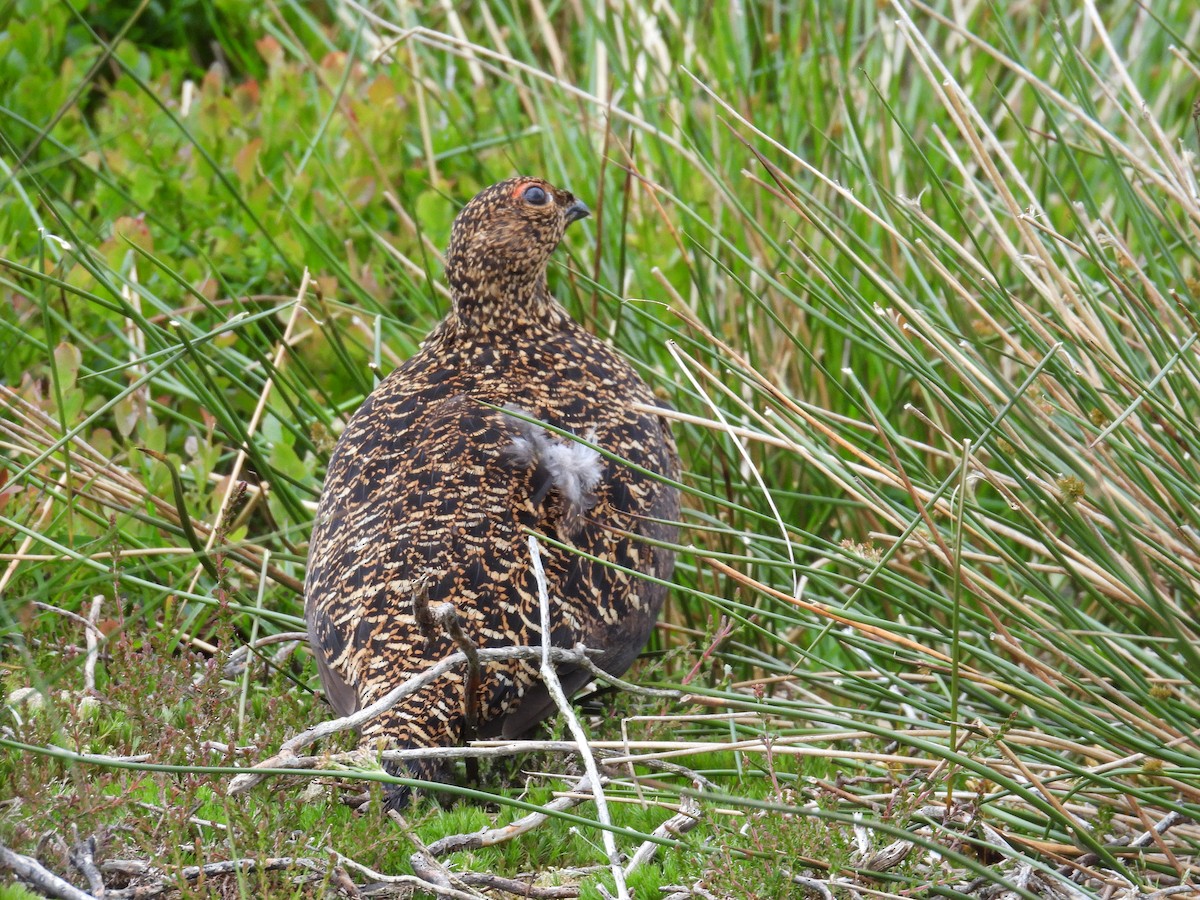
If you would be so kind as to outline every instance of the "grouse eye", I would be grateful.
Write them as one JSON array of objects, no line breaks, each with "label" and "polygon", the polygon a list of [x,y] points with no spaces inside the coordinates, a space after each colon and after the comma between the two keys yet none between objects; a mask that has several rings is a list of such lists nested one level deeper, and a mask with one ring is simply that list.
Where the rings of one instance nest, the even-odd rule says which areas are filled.
[{"label": "grouse eye", "polygon": [[537,185],[531,185],[524,190],[523,195],[524,199],[530,204],[536,206],[544,205],[548,200],[548,194],[543,188]]}]

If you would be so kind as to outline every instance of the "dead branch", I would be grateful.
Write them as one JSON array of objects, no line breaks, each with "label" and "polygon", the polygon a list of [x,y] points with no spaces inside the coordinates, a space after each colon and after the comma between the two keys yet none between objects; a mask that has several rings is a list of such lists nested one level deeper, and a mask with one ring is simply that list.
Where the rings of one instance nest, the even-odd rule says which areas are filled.
[{"label": "dead branch", "polygon": [[[189,882],[239,873],[243,874],[258,873],[291,869],[304,869],[316,876],[335,875],[341,867],[336,867],[330,873],[326,863],[320,860],[302,857],[269,857],[264,859],[243,858],[182,867],[174,871],[173,876],[182,878]],[[107,873],[117,873],[128,878],[150,878],[148,883],[106,892],[107,900],[146,900],[157,897],[175,888],[170,882],[173,873],[166,873],[146,862],[138,860],[112,860],[103,862],[101,869]]]},{"label": "dead branch", "polygon": [[282,632],[282,633],[261,637],[251,643],[240,646],[230,653],[223,668],[223,676],[229,678],[235,678],[241,674],[247,664],[248,658],[251,653],[263,647],[277,643],[287,643],[292,646],[283,648],[272,658],[272,663],[277,666],[281,665],[301,642],[307,643],[308,637],[307,632]]},{"label": "dead branch", "polygon": [[[427,846],[398,810],[392,809],[387,812],[388,817],[400,826],[411,843],[417,848],[410,858],[410,863],[416,876],[423,880],[428,886],[439,890],[452,891],[479,900],[485,900],[482,896],[463,883],[457,874],[453,873],[428,851]],[[460,891],[459,887],[466,887],[467,891]]]},{"label": "dead branch", "polygon": [[[1127,839],[1117,840],[1118,845],[1124,844],[1131,849],[1138,849],[1145,848],[1172,828],[1177,825],[1190,823],[1190,819],[1175,811],[1170,811],[1152,829],[1144,832],[1131,840]],[[1081,871],[1093,865],[1100,860],[1099,855],[1093,852],[1089,852],[1080,857],[1072,863],[1062,867],[1058,870],[1060,875],[1070,875]]]},{"label": "dead branch", "polygon": [[75,887],[71,884],[43,867],[36,859],[19,854],[0,843],[0,868],[9,869],[21,880],[31,884],[47,896],[67,900],[97,900],[93,896]]},{"label": "dead branch", "polygon": [[[387,888],[398,888],[399,886],[414,887],[424,891],[431,891],[439,895],[460,900],[477,900],[476,896],[452,889],[442,889],[430,884],[423,879],[413,875],[387,875],[376,871],[330,848],[330,852],[337,860],[340,865],[354,869],[369,877],[377,885],[381,885]],[[371,896],[382,892],[365,884],[360,890],[360,895]]]},{"label": "dead branch", "polygon": [[590,750],[588,737],[571,707],[559,680],[551,652],[552,631],[548,587],[541,561],[540,548],[536,535],[530,534],[528,540],[533,572],[538,590],[542,639],[540,674],[550,696],[567,722],[569,729],[578,743],[583,764],[591,782],[591,786],[597,809],[597,818],[604,827],[601,836],[613,875],[618,900],[630,900],[619,853],[612,830],[612,822],[603,788],[603,783],[595,758]]},{"label": "dead branch", "polygon": [[[680,812],[666,820],[653,832],[653,836],[660,838],[673,838],[678,837],[693,829],[699,823],[702,812],[699,802],[690,796],[683,796]],[[659,850],[660,844],[655,841],[647,840],[636,851],[623,871],[627,877],[640,865],[650,862]]]},{"label": "dead branch", "polygon": [[796,875],[792,875],[791,880],[796,884],[810,892],[818,895],[825,900],[834,900],[834,895],[824,880],[820,879]]},{"label": "dead branch", "polygon": [[75,843],[69,850],[68,857],[71,864],[87,879],[92,894],[99,900],[103,900],[106,896],[106,887],[96,862],[97,844],[97,839],[94,834],[80,841],[73,825],[72,827]]},{"label": "dead branch", "polygon": [[[405,681],[376,702],[348,716],[323,722],[291,738],[283,744],[277,754],[251,767],[257,769],[290,768],[298,750],[324,737],[344,731],[357,728],[370,719],[388,710],[403,699],[420,690],[467,661],[466,654],[458,651]],[[539,659],[544,654],[541,647],[482,648],[477,653],[482,662],[521,659]],[[226,794],[235,796],[246,792],[262,781],[265,775],[248,772],[232,778]],[[587,652],[550,648],[548,653],[555,662],[579,665]]]},{"label": "dead branch", "polygon": [[[440,857],[451,853],[482,848],[506,842],[530,831],[542,824],[549,816],[548,812],[539,812],[530,813],[504,826],[463,835],[447,836],[429,845],[428,850],[434,857]],[[590,776],[585,776],[577,782],[572,791],[572,795],[560,797],[546,804],[543,809],[554,812],[565,811],[578,805],[584,800],[578,794],[585,794],[590,788]]]},{"label": "dead branch", "polygon": [[508,878],[488,873],[467,872],[460,875],[460,880],[469,885],[476,886],[493,891],[502,891],[518,897],[531,898],[535,900],[570,900],[579,896],[580,892],[578,887],[570,885],[540,887],[520,880]]},{"label": "dead branch", "polygon": [[[621,679],[603,670],[588,656],[584,654],[581,664],[594,677],[622,690],[637,695],[656,698],[673,699],[678,699],[683,696],[683,692],[672,689],[663,689],[643,687]],[[582,644],[577,644],[575,649],[586,654],[587,650]]]}]

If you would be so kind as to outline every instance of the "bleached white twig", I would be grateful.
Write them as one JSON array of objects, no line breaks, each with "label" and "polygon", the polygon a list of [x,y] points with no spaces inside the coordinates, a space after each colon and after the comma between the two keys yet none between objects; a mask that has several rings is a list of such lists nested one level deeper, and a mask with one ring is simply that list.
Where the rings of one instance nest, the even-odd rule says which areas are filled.
[{"label": "bleached white twig", "polygon": [[250,653],[263,647],[278,643],[288,643],[289,647],[282,648],[272,659],[273,664],[278,665],[302,642],[307,643],[308,637],[307,632],[284,632],[277,634],[263,636],[247,644],[243,644],[230,653],[224,664],[223,671],[224,677],[233,678],[239,676],[246,665]]},{"label": "bleached white twig", "polygon": [[20,879],[34,886],[48,896],[68,900],[96,900],[93,896],[77,888],[45,868],[36,860],[18,853],[0,843],[0,868],[9,869]]},{"label": "bleached white twig", "polygon": [[72,866],[86,877],[91,893],[98,900],[106,900],[106,887],[96,863],[96,856],[98,847],[97,836],[93,835],[83,839],[79,839],[77,827],[73,823],[71,829],[74,842],[68,853],[68,858]]},{"label": "bleached white twig", "polygon": [[[435,856],[442,856],[450,853],[492,846],[508,841],[532,830],[544,822],[549,816],[548,812],[539,811],[530,813],[503,826],[462,835],[453,835],[442,838],[427,847],[429,853]],[[543,809],[549,811],[566,811],[582,802],[581,794],[591,789],[591,777],[586,775],[575,784],[569,794],[559,797],[544,805]]]},{"label": "bleached white twig", "polygon": [[[172,874],[191,882],[204,878],[214,878],[233,874],[300,869],[316,875],[338,875],[337,870],[331,871],[325,862],[316,859],[300,857],[268,857],[263,859],[247,858],[227,860],[200,865],[191,865],[171,869]],[[104,872],[119,873],[127,877],[154,877],[154,882],[123,889],[109,891],[107,896],[116,900],[143,900],[171,892],[173,887],[161,873],[161,868],[141,860],[110,860],[103,863],[102,868]]]},{"label": "bleached white twig", "polygon": [[92,600],[88,618],[88,627],[84,628],[87,651],[84,668],[84,685],[85,695],[91,695],[95,690],[95,673],[99,652],[100,637],[104,637],[98,627],[99,617],[104,598],[103,594],[98,594]]},{"label": "bleached white twig", "polygon": [[[411,677],[374,703],[348,716],[323,722],[285,741],[275,755],[255,765],[253,769],[288,768],[300,749],[330,735],[357,728],[374,717],[390,709],[403,699],[420,690],[467,661],[466,655],[459,651],[448,656],[429,668]],[[520,659],[537,659],[543,656],[543,648],[538,647],[480,648],[478,655],[481,662]],[[230,796],[235,796],[246,792],[261,782],[265,775],[249,772],[232,778],[226,793]],[[554,661],[578,664],[586,657],[586,651],[552,648],[549,653]]]},{"label": "bleached white twig", "polygon": [[567,721],[569,729],[579,745],[580,755],[591,784],[599,821],[605,828],[600,832],[614,879],[618,900],[630,900],[624,874],[612,827],[612,822],[598,766],[588,744],[588,737],[572,709],[560,683],[553,661],[551,650],[552,633],[548,587],[541,559],[540,548],[536,535],[530,534],[528,540],[533,572],[538,589],[542,638],[541,676],[549,694]]},{"label": "bleached white twig", "polygon": [[[650,688],[634,684],[619,678],[603,670],[589,656],[584,656],[581,662],[582,667],[586,669],[596,678],[606,682],[621,690],[638,695],[657,698],[672,699],[681,699],[684,695],[684,691],[669,689]],[[577,645],[576,650],[581,649],[583,645]]]},{"label": "bleached white twig", "polygon": [[[660,838],[676,838],[695,827],[699,822],[701,811],[698,801],[689,796],[683,796],[681,804],[680,812],[666,820],[653,832],[653,836]],[[625,867],[624,873],[627,877],[639,866],[652,860],[661,846],[657,842],[646,840],[638,849]]]},{"label": "bleached white twig", "polygon": [[807,877],[796,875],[792,875],[792,881],[796,884],[820,896],[825,900],[834,900],[834,895],[827,885],[826,882],[820,879]]},{"label": "bleached white twig", "polygon": [[[453,892],[456,897],[473,900],[485,900],[484,896],[467,885],[431,854],[427,852],[427,848],[398,811],[393,809],[388,811],[387,815],[403,827],[409,838],[418,849],[410,856],[410,864],[415,875],[422,880],[424,890],[432,890],[438,894]],[[462,892],[460,887],[468,889]]]}]

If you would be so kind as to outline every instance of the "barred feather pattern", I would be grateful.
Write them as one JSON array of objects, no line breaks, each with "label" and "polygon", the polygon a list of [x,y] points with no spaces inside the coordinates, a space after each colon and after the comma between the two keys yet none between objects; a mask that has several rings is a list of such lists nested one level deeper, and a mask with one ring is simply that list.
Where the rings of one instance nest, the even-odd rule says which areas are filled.
[{"label": "barred feather pattern", "polygon": [[[455,220],[446,263],[454,307],[414,356],[387,377],[352,416],[331,456],[311,540],[305,591],[308,628],[326,694],[339,715],[362,708],[457,649],[445,634],[425,634],[417,624],[414,602],[451,603],[469,639],[481,648],[541,644],[538,598],[526,541],[528,529],[576,547],[577,553],[544,544],[543,561],[552,601],[552,646],[599,649],[598,665],[615,675],[623,674],[644,646],[663,603],[675,558],[661,543],[675,541],[679,492],[646,472],[678,480],[679,463],[667,421],[636,406],[656,404],[651,390],[620,356],[573,321],[547,291],[546,263],[570,222],[588,212],[572,195],[535,178],[514,178],[477,194]],[[453,746],[463,739],[466,672],[450,674],[362,727],[362,741],[369,746],[422,747]],[[478,690],[479,736],[518,736],[555,711],[533,661],[487,664]],[[572,693],[588,679],[582,670],[562,670],[563,688]],[[414,766],[412,772],[427,779],[445,776],[434,766]]]}]

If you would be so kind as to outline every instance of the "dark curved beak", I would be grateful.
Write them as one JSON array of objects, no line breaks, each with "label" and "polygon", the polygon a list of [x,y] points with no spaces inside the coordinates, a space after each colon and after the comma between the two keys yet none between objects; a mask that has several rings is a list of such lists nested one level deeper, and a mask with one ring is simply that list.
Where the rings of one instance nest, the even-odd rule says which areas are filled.
[{"label": "dark curved beak", "polygon": [[568,224],[587,217],[591,214],[588,206],[580,200],[574,198],[565,211],[565,217]]}]

